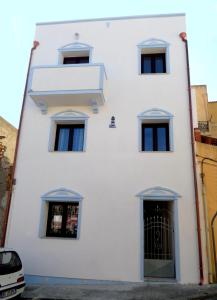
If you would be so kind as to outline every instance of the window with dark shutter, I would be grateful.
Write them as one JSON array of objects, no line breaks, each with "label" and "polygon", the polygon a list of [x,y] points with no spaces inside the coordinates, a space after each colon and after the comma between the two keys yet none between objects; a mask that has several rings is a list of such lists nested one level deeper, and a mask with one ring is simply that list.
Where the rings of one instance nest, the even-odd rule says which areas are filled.
[{"label": "window with dark shutter", "polygon": [[165,53],[157,53],[153,54],[141,54],[141,73],[166,73],[166,68]]},{"label": "window with dark shutter", "polygon": [[168,123],[164,123],[148,124],[144,123],[143,125],[142,123],[142,151],[170,151],[169,140],[169,125]]},{"label": "window with dark shutter", "polygon": [[46,236],[51,237],[60,237],[77,238],[78,224],[78,217],[79,203],[75,202],[68,203],[62,202],[49,202],[47,227]]},{"label": "window with dark shutter", "polygon": [[82,64],[89,63],[89,56],[76,56],[74,57],[64,57],[63,62],[63,64]]},{"label": "window with dark shutter", "polygon": [[57,124],[56,133],[55,145],[54,150],[57,151],[83,151],[84,145],[84,124],[67,124],[61,125],[63,124]]}]

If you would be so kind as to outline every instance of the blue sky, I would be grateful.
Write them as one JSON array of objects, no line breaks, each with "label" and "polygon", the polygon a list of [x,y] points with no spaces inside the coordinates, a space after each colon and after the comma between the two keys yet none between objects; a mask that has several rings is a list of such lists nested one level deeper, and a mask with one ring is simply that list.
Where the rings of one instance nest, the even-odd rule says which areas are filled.
[{"label": "blue sky", "polygon": [[151,14],[172,13],[185,12],[187,16],[187,30],[189,45],[191,80],[191,84],[206,84],[208,87],[209,100],[217,100],[217,0],[150,0],[86,0],[81,1],[75,0],[21,0],[17,1],[8,0],[0,2],[0,35],[1,43],[0,52],[1,62],[0,75],[1,81],[0,116],[2,116],[15,126],[18,127],[20,113],[30,50],[34,39],[35,26],[35,22],[68,20],[90,18],[121,16]]}]

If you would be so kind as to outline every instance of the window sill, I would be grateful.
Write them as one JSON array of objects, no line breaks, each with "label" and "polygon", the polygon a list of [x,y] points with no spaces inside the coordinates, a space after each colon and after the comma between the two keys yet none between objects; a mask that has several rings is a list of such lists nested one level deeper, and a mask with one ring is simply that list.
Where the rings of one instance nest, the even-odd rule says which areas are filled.
[{"label": "window sill", "polygon": [[146,76],[153,75],[157,76],[155,75],[170,75],[170,73],[168,72],[164,72],[166,73],[140,73],[137,75],[145,75]]},{"label": "window sill", "polygon": [[50,240],[50,239],[65,240],[79,240],[79,237],[75,238],[67,237],[53,237],[47,236],[38,237],[41,239],[46,239]]},{"label": "window sill", "polygon": [[49,152],[54,153],[85,153],[86,151],[85,150],[81,151],[61,151],[49,150]]},{"label": "window sill", "polygon": [[145,151],[139,150],[140,153],[173,153],[174,151],[175,150],[163,151]]},{"label": "window sill", "polygon": [[55,66],[58,67],[71,67],[75,66],[80,67],[78,66],[83,66],[94,65],[91,63],[81,63],[75,64],[77,63],[71,64],[65,64],[61,62],[62,63],[57,63],[59,64]]}]

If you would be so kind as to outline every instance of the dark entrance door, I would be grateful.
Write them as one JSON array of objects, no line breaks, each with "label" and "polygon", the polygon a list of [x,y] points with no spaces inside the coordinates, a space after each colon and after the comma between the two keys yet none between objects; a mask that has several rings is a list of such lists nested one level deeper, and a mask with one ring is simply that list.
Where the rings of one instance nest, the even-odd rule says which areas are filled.
[{"label": "dark entrance door", "polygon": [[173,223],[172,202],[166,201],[144,201],[144,277],[175,278],[174,248],[174,228]]}]

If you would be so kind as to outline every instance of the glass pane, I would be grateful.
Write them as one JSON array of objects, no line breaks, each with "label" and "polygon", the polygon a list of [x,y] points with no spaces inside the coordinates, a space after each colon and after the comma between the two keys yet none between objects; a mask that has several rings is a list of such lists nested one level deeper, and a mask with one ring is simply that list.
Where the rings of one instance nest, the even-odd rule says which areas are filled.
[{"label": "glass pane", "polygon": [[67,212],[66,229],[66,235],[68,236],[72,236],[77,237],[78,218],[78,204],[70,204],[72,205],[67,205]]},{"label": "glass pane", "polygon": [[153,151],[153,128],[144,128],[144,151]]},{"label": "glass pane", "polygon": [[78,63],[82,64],[80,63],[89,63],[89,57],[79,57],[78,62]]},{"label": "glass pane", "polygon": [[68,128],[60,128],[59,133],[58,145],[58,149],[56,150],[61,151],[68,151],[69,135],[69,133],[70,129]]},{"label": "glass pane", "polygon": [[0,275],[4,275],[9,274],[11,273],[20,271],[22,269],[22,265],[19,257],[16,252],[12,252],[9,251],[5,252],[0,252]]},{"label": "glass pane", "polygon": [[157,128],[157,150],[160,151],[167,151],[166,142],[166,128],[164,127],[160,128]]},{"label": "glass pane", "polygon": [[65,57],[63,61],[63,64],[74,64],[78,63],[77,60],[77,58],[75,57]]},{"label": "glass pane", "polygon": [[74,128],[73,133],[73,138],[72,151],[83,151],[84,135],[84,128]]},{"label": "glass pane", "polygon": [[152,73],[151,64],[151,58],[150,56],[146,57],[148,56],[144,56],[143,58],[142,65],[143,63],[142,69],[142,73]]},{"label": "glass pane", "polygon": [[82,56],[80,57],[65,57],[63,61],[63,64],[76,64],[89,63],[89,56]]},{"label": "glass pane", "polygon": [[155,61],[155,72],[158,73],[162,73],[166,72],[164,70],[164,61],[163,56],[156,56]]},{"label": "glass pane", "polygon": [[61,234],[62,225],[63,211],[63,206],[61,205],[52,205],[51,221],[51,225],[50,229],[51,233],[60,234]]}]

